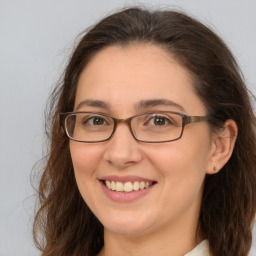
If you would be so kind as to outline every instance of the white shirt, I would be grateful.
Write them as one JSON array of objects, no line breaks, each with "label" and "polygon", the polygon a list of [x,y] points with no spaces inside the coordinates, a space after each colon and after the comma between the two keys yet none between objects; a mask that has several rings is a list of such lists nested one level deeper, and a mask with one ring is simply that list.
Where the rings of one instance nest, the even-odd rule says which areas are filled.
[{"label": "white shirt", "polygon": [[206,240],[204,240],[196,246],[192,251],[184,255],[185,256],[210,256],[209,245],[208,241]]}]

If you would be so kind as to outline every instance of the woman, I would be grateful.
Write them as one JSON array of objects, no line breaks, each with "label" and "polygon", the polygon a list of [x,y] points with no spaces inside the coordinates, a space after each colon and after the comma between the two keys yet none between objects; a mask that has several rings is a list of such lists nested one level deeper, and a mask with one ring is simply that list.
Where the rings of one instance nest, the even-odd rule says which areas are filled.
[{"label": "woman", "polygon": [[37,213],[34,225],[35,239],[43,255],[89,255],[180,255],[247,256],[250,249],[252,238],[251,230],[255,214],[256,158],[255,118],[247,91],[234,58],[221,39],[201,23],[182,13],[171,11],[152,11],[136,8],[121,11],[103,19],[84,35],[71,57],[62,81],[51,96],[49,139],[50,143],[49,154],[39,187],[40,208]]}]

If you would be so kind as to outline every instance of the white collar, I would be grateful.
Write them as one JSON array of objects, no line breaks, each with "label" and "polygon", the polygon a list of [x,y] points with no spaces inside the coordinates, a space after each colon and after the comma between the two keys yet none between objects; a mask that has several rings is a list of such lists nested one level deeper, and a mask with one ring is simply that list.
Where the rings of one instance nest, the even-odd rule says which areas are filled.
[{"label": "white collar", "polygon": [[204,240],[198,244],[192,251],[184,255],[185,256],[210,256],[209,246],[209,242],[206,240]]}]

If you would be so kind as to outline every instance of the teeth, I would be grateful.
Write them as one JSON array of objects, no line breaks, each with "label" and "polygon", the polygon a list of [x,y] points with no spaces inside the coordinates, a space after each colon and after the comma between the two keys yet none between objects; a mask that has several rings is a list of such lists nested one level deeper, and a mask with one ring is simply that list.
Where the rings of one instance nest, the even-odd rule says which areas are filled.
[{"label": "teeth", "polygon": [[105,183],[106,187],[111,190],[121,192],[129,192],[133,191],[142,190],[151,186],[152,184],[152,182],[144,181],[137,181],[133,182],[133,183],[129,181],[124,183],[118,181],[118,182],[106,180]]},{"label": "teeth", "polygon": [[115,189],[116,191],[120,192],[124,191],[124,187],[123,183],[119,182],[116,182]]},{"label": "teeth", "polygon": [[111,182],[107,180],[106,179],[105,185],[110,189],[111,189]]},{"label": "teeth", "polygon": [[112,190],[115,190],[116,188],[116,183],[113,181],[111,181],[111,187],[108,187]]},{"label": "teeth", "polygon": [[136,191],[140,189],[139,182],[137,181],[135,181],[133,185],[133,190],[135,190]]},{"label": "teeth", "polygon": [[139,184],[141,190],[145,188],[145,182],[143,181],[142,180]]},{"label": "teeth", "polygon": [[133,189],[133,184],[130,182],[126,182],[124,185],[124,191],[127,192],[131,192]]}]

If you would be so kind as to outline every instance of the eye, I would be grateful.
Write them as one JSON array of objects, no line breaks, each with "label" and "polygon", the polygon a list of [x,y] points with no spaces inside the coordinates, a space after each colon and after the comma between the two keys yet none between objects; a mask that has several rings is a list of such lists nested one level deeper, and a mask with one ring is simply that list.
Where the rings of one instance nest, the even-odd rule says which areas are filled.
[{"label": "eye", "polygon": [[83,119],[83,123],[84,125],[97,126],[106,125],[108,124],[105,118],[101,116],[89,116]]},{"label": "eye", "polygon": [[153,115],[155,116],[151,116],[147,119],[149,120],[144,124],[148,125],[157,126],[162,126],[173,125],[173,123],[171,119],[166,116],[160,115]]},{"label": "eye", "polygon": [[159,116],[157,116],[153,118],[153,121],[155,125],[161,125],[159,126],[165,125],[170,122],[169,121],[168,119],[167,121],[167,118]]}]

